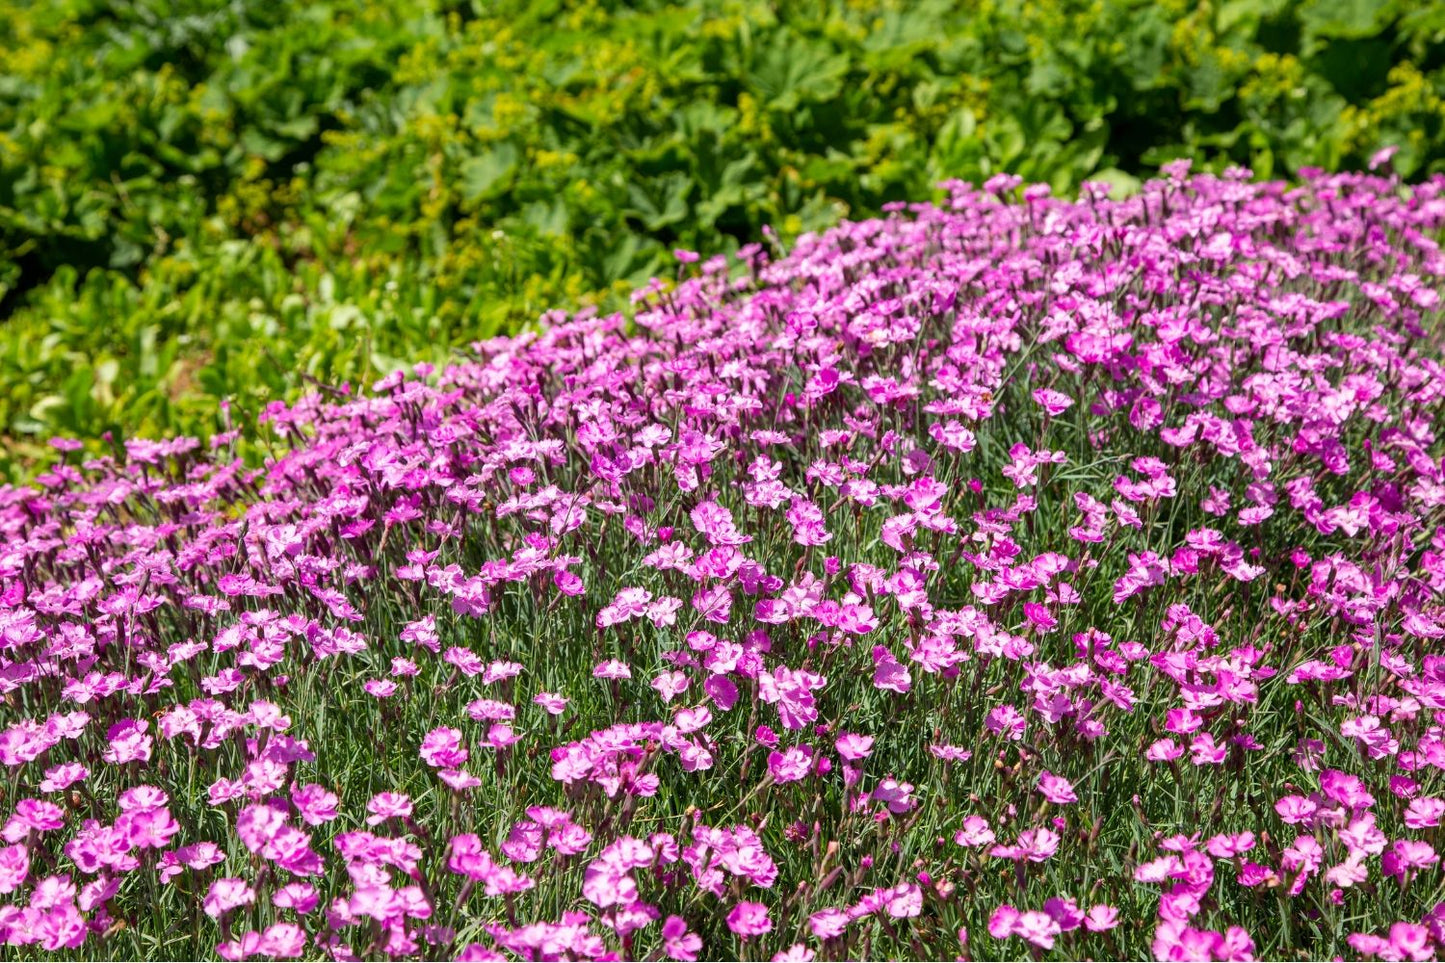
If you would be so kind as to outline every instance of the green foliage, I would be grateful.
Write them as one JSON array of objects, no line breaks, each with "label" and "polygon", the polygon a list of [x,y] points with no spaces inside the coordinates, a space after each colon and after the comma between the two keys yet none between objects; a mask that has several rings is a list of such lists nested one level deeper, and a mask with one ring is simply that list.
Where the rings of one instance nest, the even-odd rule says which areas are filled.
[{"label": "green foliage", "polygon": [[0,0],[0,439],[6,450],[0,472],[18,476],[50,434],[208,433],[224,425],[219,397],[248,413],[312,380],[364,383],[406,361],[443,361],[457,345],[528,324],[545,310],[597,302],[611,307],[628,286],[668,271],[672,247],[726,254],[773,224],[785,238],[903,199],[928,199],[940,180],[1011,172],[1066,192],[1090,177],[1129,187],[1137,176],[1180,156],[1214,169],[1241,162],[1263,176],[1283,176],[1302,166],[1360,166],[1379,147],[1397,145],[1396,168],[1410,178],[1445,170],[1445,6],[1405,0],[1052,1],[1040,3],[691,0],[683,4],[498,0],[401,4],[367,0],[54,0]]}]

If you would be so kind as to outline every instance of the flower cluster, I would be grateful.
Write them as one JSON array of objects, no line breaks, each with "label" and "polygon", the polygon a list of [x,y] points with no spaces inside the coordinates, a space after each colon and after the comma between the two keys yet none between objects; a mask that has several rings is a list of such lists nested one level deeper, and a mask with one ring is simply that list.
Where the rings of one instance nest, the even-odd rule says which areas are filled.
[{"label": "flower cluster", "polygon": [[1445,182],[1309,172],[1296,188],[1175,168],[1122,201],[1095,184],[1072,202],[1003,177],[802,240],[787,254],[746,246],[735,261],[684,256],[681,280],[639,290],[633,316],[548,317],[546,330],[477,344],[469,360],[267,409],[275,455],[258,470],[232,457],[232,437],[125,442],[110,457],[80,461],[67,441],[33,487],[0,489],[0,837],[0,943],[73,957],[597,959],[996,957],[1025,953],[1185,960],[1338,955],[1425,960],[1445,944],[1439,849],[1445,800],[1445,394],[1445,337],[1439,294]]}]

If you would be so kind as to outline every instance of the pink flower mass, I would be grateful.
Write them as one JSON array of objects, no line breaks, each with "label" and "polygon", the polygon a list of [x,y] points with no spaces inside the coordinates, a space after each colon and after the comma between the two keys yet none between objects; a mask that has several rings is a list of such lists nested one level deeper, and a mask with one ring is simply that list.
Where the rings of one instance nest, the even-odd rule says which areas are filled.
[{"label": "pink flower mass", "polygon": [[1070,200],[999,174],[981,188],[948,181],[937,204],[893,204],[886,216],[708,260],[682,248],[624,314],[548,314],[539,330],[477,343],[467,357],[264,408],[265,462],[189,438],[121,441],[93,458],[62,442],[32,484],[0,486],[0,940],[22,959],[168,955],[230,959],[1097,959],[1434,958],[1445,949],[1441,864],[1445,755],[1445,261],[1445,180],[1304,171],[1293,186],[1172,166],[1123,199],[1094,184]]}]

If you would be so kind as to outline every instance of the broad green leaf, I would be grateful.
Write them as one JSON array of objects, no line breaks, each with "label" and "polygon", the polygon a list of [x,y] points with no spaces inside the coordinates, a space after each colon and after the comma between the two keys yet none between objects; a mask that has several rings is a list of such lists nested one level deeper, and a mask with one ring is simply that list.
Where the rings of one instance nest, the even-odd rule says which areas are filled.
[{"label": "broad green leaf", "polygon": [[467,159],[460,164],[461,187],[462,195],[469,203],[497,195],[510,183],[518,164],[520,153],[516,146],[508,142],[503,142]]}]

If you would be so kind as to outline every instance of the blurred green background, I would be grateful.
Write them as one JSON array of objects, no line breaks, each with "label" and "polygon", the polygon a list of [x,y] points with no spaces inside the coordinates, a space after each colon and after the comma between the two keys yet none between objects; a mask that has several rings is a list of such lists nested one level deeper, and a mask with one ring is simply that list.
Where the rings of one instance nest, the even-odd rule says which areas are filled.
[{"label": "blurred green background", "polygon": [[0,1],[0,477],[22,478],[51,435],[214,433],[223,397],[244,414],[319,382],[364,384],[404,362],[445,361],[458,345],[531,323],[546,309],[625,304],[628,286],[673,272],[672,248],[728,253],[772,223],[784,237],[875,212],[889,200],[931,198],[942,178],[982,179],[1001,170],[1069,192],[1085,179],[1106,178],[1123,189],[1178,156],[1211,170],[1244,163],[1262,177],[1288,177],[1302,166],[1361,167],[1377,148],[1398,145],[1394,168],[1411,180],[1445,170],[1445,3],[1415,0],[916,2],[693,0],[676,4],[510,0],[404,3],[387,0]]}]

